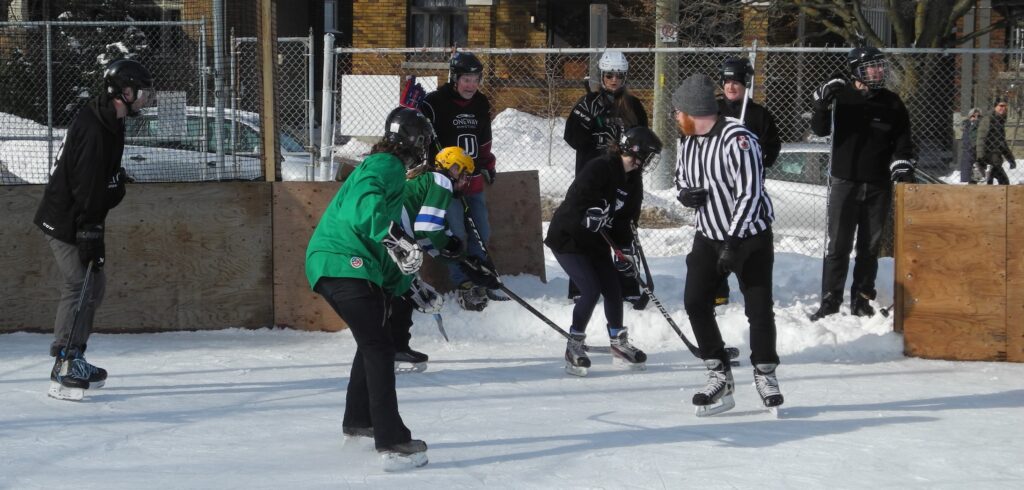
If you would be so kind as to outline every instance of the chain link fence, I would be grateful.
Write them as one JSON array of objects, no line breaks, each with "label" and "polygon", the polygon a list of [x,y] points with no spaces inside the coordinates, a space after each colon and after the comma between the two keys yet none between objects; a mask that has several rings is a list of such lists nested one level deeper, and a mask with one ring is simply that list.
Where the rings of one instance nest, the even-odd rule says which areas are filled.
[{"label": "chain link fence", "polygon": [[[277,39],[277,68],[275,90],[278,137],[282,159],[281,169],[283,180],[311,180],[312,155],[316,153],[318,135],[318,124],[315,118],[313,39],[312,34],[308,37],[285,37]],[[261,107],[261,86],[262,74],[259,62],[259,40],[253,37],[232,37],[230,59],[232,77],[230,83],[234,93],[231,103],[231,109],[241,115],[257,118]],[[234,146],[243,144],[237,138],[245,138],[244,129],[238,123],[232,130]]]},{"label": "chain link fence", "polygon": [[[233,176],[229,169],[211,168],[216,162],[210,157],[212,121],[203,122],[214,111],[206,109],[212,100],[205,78],[205,57],[206,27],[203,21],[153,22],[0,22],[0,184],[45,183],[67,128],[75,114],[89,99],[103,92],[103,70],[108,63],[119,58],[135,59],[147,67],[155,77],[156,101],[139,117],[126,120],[126,145],[122,164],[130,176],[138,182],[196,181]],[[262,173],[257,159],[248,172],[233,172],[236,178],[258,178]]]},{"label": "chain link fence", "polygon": [[[731,56],[748,56],[755,68],[753,97],[775,116],[784,144],[777,164],[766,172],[766,187],[775,204],[776,218],[774,229],[777,250],[822,256],[825,239],[825,206],[830,145],[827,139],[812,136],[809,125],[813,90],[836,73],[846,72],[846,48],[736,48],[622,49],[629,61],[628,88],[648,107],[652,125],[668,145],[661,166],[645,177],[647,193],[640,226],[645,249],[655,255],[686,254],[693,240],[692,212],[676,203],[670,184],[675,163],[674,148],[678,135],[671,117],[670,94],[682,79],[694,73],[704,73],[717,80],[720,63]],[[473,49],[486,67],[482,90],[493,104],[493,148],[500,171],[539,170],[546,221],[573,180],[575,152],[562,140],[566,115],[585,92],[584,79],[591,74],[602,51],[593,49]],[[909,109],[919,168],[952,181],[952,170],[957,167],[961,119],[971,104],[991,109],[990,101],[998,95],[1009,99],[1014,109],[1006,131],[1015,144],[1020,118],[1021,87],[1019,65],[1007,67],[1017,50],[928,50],[897,49],[885,51],[891,64],[889,87],[900,95]],[[357,161],[382,134],[385,116],[397,103],[403,77],[414,74],[428,91],[448,81],[448,51],[437,49],[371,49],[339,48],[334,50],[335,158]],[[990,69],[991,76],[978,76]]]}]

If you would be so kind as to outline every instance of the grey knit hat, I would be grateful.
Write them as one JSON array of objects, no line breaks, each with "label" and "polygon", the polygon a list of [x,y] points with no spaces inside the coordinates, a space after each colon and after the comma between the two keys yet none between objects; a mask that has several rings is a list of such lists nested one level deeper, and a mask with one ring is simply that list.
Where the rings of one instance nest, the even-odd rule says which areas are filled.
[{"label": "grey knit hat", "polygon": [[672,103],[674,108],[691,116],[706,116],[718,114],[718,104],[714,96],[715,85],[711,78],[703,74],[694,74],[684,80],[680,86],[673,92]]}]

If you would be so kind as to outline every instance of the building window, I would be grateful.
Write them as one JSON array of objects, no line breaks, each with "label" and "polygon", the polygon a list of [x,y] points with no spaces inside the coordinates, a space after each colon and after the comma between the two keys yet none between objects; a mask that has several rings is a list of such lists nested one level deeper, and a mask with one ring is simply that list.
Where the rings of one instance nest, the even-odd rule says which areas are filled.
[{"label": "building window", "polygon": [[[1010,46],[1011,48],[1020,49],[1024,48],[1024,20],[1017,20],[1011,29]],[[1024,55],[1020,54],[1012,54],[1010,58],[1010,69],[1024,68]]]},{"label": "building window", "polygon": [[409,9],[410,15],[409,47],[449,47],[453,45],[465,46],[467,42],[468,11],[465,0],[411,0]]}]

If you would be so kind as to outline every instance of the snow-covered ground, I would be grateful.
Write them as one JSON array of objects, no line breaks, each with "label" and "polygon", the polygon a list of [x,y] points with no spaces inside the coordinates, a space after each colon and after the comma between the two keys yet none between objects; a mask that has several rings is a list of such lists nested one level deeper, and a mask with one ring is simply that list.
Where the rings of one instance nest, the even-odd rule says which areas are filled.
[{"label": "snow-covered ground", "polygon": [[[595,354],[590,376],[576,379],[563,373],[564,340],[514,302],[495,303],[482,313],[463,312],[450,300],[443,312],[451,344],[442,342],[430,317],[417,315],[412,346],[432,355],[427,372],[398,376],[399,407],[414,436],[428,441],[430,464],[405,473],[384,473],[370,441],[344,441],[341,431],[345,387],[355,344],[349,333],[318,333],[265,329],[92,336],[89,359],[112,372],[105,388],[90,392],[82,403],[48,399],[49,335],[20,333],[0,337],[0,488],[49,489],[69,484],[82,489],[193,488],[697,488],[1021,488],[1024,483],[1024,364],[913,360],[902,356],[902,341],[886,318],[859,319],[843,313],[812,324],[805,318],[817,299],[821,259],[780,252],[776,264],[778,344],[783,363],[778,372],[786,402],[777,421],[759,409],[748,362],[736,369],[738,406],[731,412],[704,419],[694,417],[690,397],[704,382],[704,372],[653,306],[642,312],[625,311],[635,342],[650,354],[647,372],[633,372],[613,365],[607,355]],[[549,255],[547,285],[532,277],[505,277],[508,286],[566,328],[573,308],[564,297],[567,279]],[[657,293],[692,340],[680,299],[685,263],[680,256],[652,259]],[[749,355],[741,301],[737,296],[720,317],[726,341]],[[892,261],[881,262],[880,303],[886,307],[891,300]],[[606,341],[600,309],[589,328],[591,344]]]}]

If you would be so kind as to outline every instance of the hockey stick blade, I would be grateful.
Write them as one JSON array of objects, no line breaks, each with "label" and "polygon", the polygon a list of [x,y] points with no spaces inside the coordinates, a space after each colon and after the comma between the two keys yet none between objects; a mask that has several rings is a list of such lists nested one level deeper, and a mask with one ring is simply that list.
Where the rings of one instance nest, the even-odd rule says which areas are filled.
[{"label": "hockey stick blade", "polygon": [[448,337],[444,328],[442,316],[438,313],[434,313],[433,316],[436,322],[439,331],[446,342],[450,342]]}]

